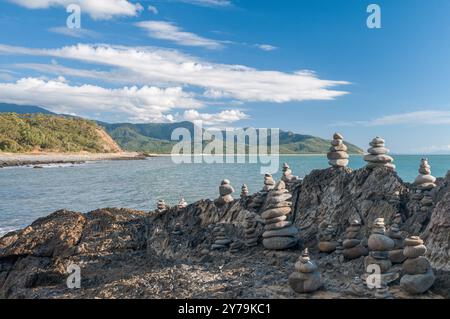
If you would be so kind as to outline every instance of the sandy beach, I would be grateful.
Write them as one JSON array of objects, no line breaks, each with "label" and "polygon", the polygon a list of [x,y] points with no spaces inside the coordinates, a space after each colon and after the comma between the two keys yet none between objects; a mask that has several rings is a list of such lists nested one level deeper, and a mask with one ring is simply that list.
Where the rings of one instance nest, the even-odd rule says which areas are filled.
[{"label": "sandy beach", "polygon": [[6,153],[0,152],[0,167],[19,166],[28,166],[30,165],[37,166],[45,164],[53,164],[70,163],[74,164],[87,162],[89,161],[112,160],[141,160],[154,155],[144,155],[140,153],[134,152],[106,153],[97,153],[99,154],[91,153],[32,153],[28,154],[16,153]]}]

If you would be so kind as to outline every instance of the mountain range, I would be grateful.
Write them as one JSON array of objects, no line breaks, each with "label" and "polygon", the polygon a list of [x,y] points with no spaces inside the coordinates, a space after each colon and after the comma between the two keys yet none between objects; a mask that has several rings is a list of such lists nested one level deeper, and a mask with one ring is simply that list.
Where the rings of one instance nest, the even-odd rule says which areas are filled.
[{"label": "mountain range", "polygon": [[[193,122],[166,123],[147,123],[143,124],[121,123],[112,124],[98,121],[97,124],[103,128],[117,143],[124,151],[134,151],[155,154],[166,154],[171,152],[172,148],[177,142],[171,140],[171,135],[174,129],[179,128],[185,128],[193,134],[194,126]],[[280,131],[280,145],[279,152],[282,154],[324,154],[328,152],[331,141],[314,136],[298,134],[290,131]],[[17,105],[0,103],[0,113],[11,112],[22,114],[34,114],[39,113],[49,115],[57,115],[39,106]],[[345,143],[348,147],[348,152],[352,154],[362,154],[363,150],[356,146],[350,143]]]}]

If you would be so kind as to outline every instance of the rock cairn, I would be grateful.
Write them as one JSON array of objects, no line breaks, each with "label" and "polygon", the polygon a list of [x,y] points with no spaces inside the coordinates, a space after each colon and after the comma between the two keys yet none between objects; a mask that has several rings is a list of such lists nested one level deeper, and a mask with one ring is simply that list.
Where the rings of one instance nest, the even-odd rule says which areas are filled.
[{"label": "rock cairn", "polygon": [[335,232],[335,228],[331,225],[327,225],[324,230],[320,233],[319,234],[319,240],[318,247],[320,252],[326,253],[330,253],[336,250],[337,245],[338,245],[337,241],[334,240]]},{"label": "rock cairn", "polygon": [[387,234],[394,242],[394,246],[393,250],[389,251],[389,258],[393,264],[398,264],[402,263],[407,258],[403,255],[404,241],[400,229],[400,225],[402,221],[401,215],[397,213],[394,217],[393,223],[390,228]]},{"label": "rock cairn", "polygon": [[331,143],[332,146],[327,154],[327,157],[329,161],[329,165],[336,168],[345,167],[348,165],[349,161],[349,156],[347,152],[347,147],[343,142],[343,137],[340,133],[336,133],[333,135],[333,139]]},{"label": "rock cairn", "polygon": [[225,227],[218,225],[220,226],[215,226],[213,229],[214,240],[215,240],[213,245],[211,247],[212,250],[218,250],[227,249],[229,245],[232,241],[227,237]]},{"label": "rock cairn", "polygon": [[291,201],[292,195],[286,190],[284,181],[280,181],[268,195],[267,198],[265,211],[261,214],[265,224],[263,236],[263,244],[266,249],[273,250],[281,250],[289,248],[296,245],[298,241],[298,230],[290,221],[286,221],[288,215],[291,211]]},{"label": "rock cairn", "polygon": [[345,234],[345,239],[343,242],[343,254],[346,259],[355,259],[368,254],[368,248],[363,245],[362,242],[361,228],[361,224],[359,220],[353,220],[350,224],[350,226],[346,229]]},{"label": "rock cairn", "polygon": [[243,246],[243,245],[242,241],[236,240],[237,241],[233,241],[230,246],[230,253],[234,254],[240,252],[242,250]]},{"label": "rock cairn", "polygon": [[379,137],[375,137],[370,144],[371,148],[367,149],[369,154],[364,156],[364,160],[369,163],[367,165],[368,168],[385,167],[392,169],[395,169],[395,165],[391,163],[394,161],[391,156],[387,155],[390,151],[385,146],[385,140]]},{"label": "rock cairn", "polygon": [[180,222],[177,222],[174,227],[173,232],[172,230],[172,234],[177,236],[182,235],[182,228]]},{"label": "rock cairn", "polygon": [[233,201],[232,193],[234,193],[234,189],[231,185],[229,180],[226,179],[222,181],[220,186],[219,187],[219,198],[215,200],[215,204],[218,206],[222,206]]},{"label": "rock cairn", "polygon": [[375,298],[378,299],[393,299],[392,295],[390,294],[388,285],[386,283],[382,283],[380,287],[376,288],[374,295]]},{"label": "rock cairn", "polygon": [[273,189],[275,185],[275,180],[274,182],[273,178],[271,174],[265,174],[264,179],[264,186],[262,192],[263,192],[267,193]]},{"label": "rock cairn", "polygon": [[335,252],[337,256],[338,261],[341,263],[344,261],[343,250],[343,241],[342,239],[338,239],[337,242],[337,244]]},{"label": "rock cairn", "polygon": [[186,202],[184,198],[181,198],[177,206],[179,210],[180,209],[183,209],[187,207],[188,205],[188,203]]},{"label": "rock cairn", "polygon": [[289,284],[294,291],[298,293],[308,293],[313,292],[319,289],[323,284],[321,275],[315,262],[310,259],[309,253],[306,247],[302,254],[298,260],[295,264],[295,271],[290,275],[288,280]]},{"label": "rock cairn", "polygon": [[244,229],[245,235],[245,245],[248,247],[253,247],[258,245],[258,241],[257,226],[258,223],[256,219],[256,214],[248,212],[245,216],[245,224],[244,222],[245,231]]},{"label": "rock cairn", "polygon": [[414,198],[420,200],[421,208],[421,212],[428,212],[433,206],[433,200],[430,193],[431,190],[436,187],[436,178],[431,175],[431,167],[428,162],[428,159],[423,158],[421,162],[419,169],[419,174],[415,180],[415,184],[417,187],[417,194]]},{"label": "rock cairn", "polygon": [[392,264],[389,258],[389,251],[393,249],[395,245],[394,241],[392,239],[385,235],[386,230],[384,220],[384,218],[377,218],[372,227],[372,232],[368,240],[368,246],[370,251],[369,256],[365,257],[364,262],[365,269],[367,270],[369,265],[375,264],[380,267],[381,274],[388,273],[392,265]]},{"label": "rock cairn", "polygon": [[241,189],[241,193],[240,196],[242,199],[246,199],[249,195],[249,190],[247,185],[245,184],[243,184]]},{"label": "rock cairn", "polygon": [[423,244],[423,240],[417,236],[413,236],[406,239],[405,240],[404,256],[407,258],[403,264],[403,270],[405,274],[400,281],[400,285],[402,289],[411,294],[421,294],[429,290],[435,281],[435,277],[429,260],[424,256],[427,250],[426,246]]},{"label": "rock cairn", "polygon": [[298,180],[299,182],[299,178],[298,177],[293,175],[289,165],[286,163],[284,163],[283,166],[282,171],[283,173],[281,179],[284,183],[285,182],[287,188],[290,189],[294,183],[295,184]]},{"label": "rock cairn", "polygon": [[164,200],[162,199],[160,200],[158,200],[157,205],[157,212],[161,213],[166,211],[167,210],[167,206]]}]

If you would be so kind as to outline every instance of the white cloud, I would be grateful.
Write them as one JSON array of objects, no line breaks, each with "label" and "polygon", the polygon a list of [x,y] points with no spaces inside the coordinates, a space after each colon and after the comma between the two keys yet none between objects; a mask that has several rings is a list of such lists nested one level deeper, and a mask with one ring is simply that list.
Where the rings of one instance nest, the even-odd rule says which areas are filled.
[{"label": "white cloud", "polygon": [[185,85],[202,88],[206,91],[214,93],[218,98],[225,97],[247,102],[272,102],[281,103],[294,101],[317,100],[331,100],[346,94],[347,92],[330,89],[336,86],[349,84],[347,81],[320,80],[315,73],[299,71],[292,73],[273,71],[264,71],[240,65],[235,65],[212,63],[181,53],[175,50],[167,50],[156,48],[144,48],[101,45],[94,45],[81,44],[74,46],[69,46],[56,49],[37,49],[0,45],[0,54],[18,54],[71,59],[101,65],[106,65],[124,71],[133,81],[137,77],[154,85]]},{"label": "white cloud", "polygon": [[157,9],[158,8],[152,5],[149,5],[148,7],[148,11],[156,15],[159,13],[159,10]]},{"label": "white cloud", "polygon": [[56,113],[77,114],[81,115],[95,112],[110,113],[132,121],[160,122],[170,120],[166,113],[178,108],[193,109],[203,107],[202,103],[194,98],[192,94],[183,91],[181,87],[160,88],[145,86],[139,88],[135,86],[112,89],[91,85],[71,86],[63,77],[53,80],[45,80],[34,78],[23,78],[13,83],[0,83],[0,102],[24,105],[36,105],[43,106]]},{"label": "white cloud", "polygon": [[228,7],[232,5],[232,2],[229,0],[179,0],[177,1],[182,2],[200,6],[213,7]]},{"label": "white cloud", "polygon": [[182,119],[187,121],[194,122],[202,122],[203,125],[218,125],[226,123],[231,123],[239,121],[248,118],[248,115],[243,112],[239,110],[226,110],[219,113],[214,114],[204,113],[200,113],[195,110],[188,110],[183,113]]},{"label": "white cloud", "polygon": [[419,111],[400,114],[389,115],[374,119],[366,121],[343,122],[334,124],[337,126],[376,126],[399,125],[412,125],[416,126],[423,125],[446,125],[450,124],[450,111],[440,111],[429,110],[425,111]]},{"label": "white cloud", "polygon": [[268,44],[258,44],[255,46],[264,51],[273,51],[279,48],[276,47]]},{"label": "white cloud", "polygon": [[86,37],[95,38],[100,36],[97,32],[83,28],[69,28],[65,26],[60,26],[62,27],[53,27],[48,29],[48,31],[76,38],[82,38]]},{"label": "white cloud", "polygon": [[179,45],[188,46],[203,47],[209,49],[219,49],[223,47],[222,43],[218,41],[202,37],[193,33],[184,31],[176,25],[172,23],[163,21],[144,21],[136,23],[135,25],[147,31],[149,37],[158,39],[171,41]]},{"label": "white cloud", "polygon": [[80,5],[82,13],[86,13],[94,19],[102,20],[106,19],[110,19],[114,17],[127,16],[135,16],[144,8],[138,3],[133,3],[128,0],[51,0],[9,0],[9,1],[29,9],[44,9],[52,7],[62,7],[66,8],[69,4],[76,4]]}]

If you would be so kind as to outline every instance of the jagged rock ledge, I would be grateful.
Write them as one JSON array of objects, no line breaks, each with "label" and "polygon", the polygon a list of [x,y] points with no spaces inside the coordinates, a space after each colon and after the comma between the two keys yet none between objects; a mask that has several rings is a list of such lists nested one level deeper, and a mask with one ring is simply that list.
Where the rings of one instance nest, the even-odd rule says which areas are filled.
[{"label": "jagged rock ledge", "polygon": [[[370,297],[366,292],[356,293],[351,288],[352,280],[364,273],[363,257],[341,263],[335,253],[329,254],[320,253],[317,248],[317,236],[321,223],[332,225],[336,230],[336,236],[342,239],[351,220],[361,220],[361,233],[367,237],[370,233],[370,225],[378,218],[384,218],[388,226],[400,213],[402,220],[400,230],[403,235],[421,235],[429,249],[427,253],[437,277],[431,290],[421,296],[411,296],[400,290],[398,283],[391,284],[390,293],[396,298],[449,298],[450,276],[450,174],[437,180],[437,186],[430,194],[435,204],[431,210],[423,212],[416,196],[416,186],[404,182],[391,170],[384,168],[352,170],[348,168],[330,168],[325,170],[315,170],[294,186],[292,223],[300,230],[300,244],[286,251],[268,251],[260,244],[254,247],[244,247],[238,252],[211,251],[210,247],[214,242],[213,228],[219,223],[224,227],[227,237],[234,241],[243,240],[245,236],[245,220],[248,207],[259,207],[255,214],[260,215],[264,207],[252,205],[253,200],[262,200],[258,194],[232,201],[219,208],[210,200],[203,200],[184,207],[174,207],[162,212],[146,212],[127,209],[107,208],[84,214],[62,210],[40,219],[24,229],[9,233],[0,239],[0,298],[305,298],[359,298]],[[297,294],[290,289],[288,279],[301,252],[306,246],[315,260],[322,275],[324,284],[319,290],[307,295]],[[66,283],[66,269],[71,263],[81,267],[81,289],[68,289]],[[261,234],[263,230],[260,224],[256,231]]]}]

